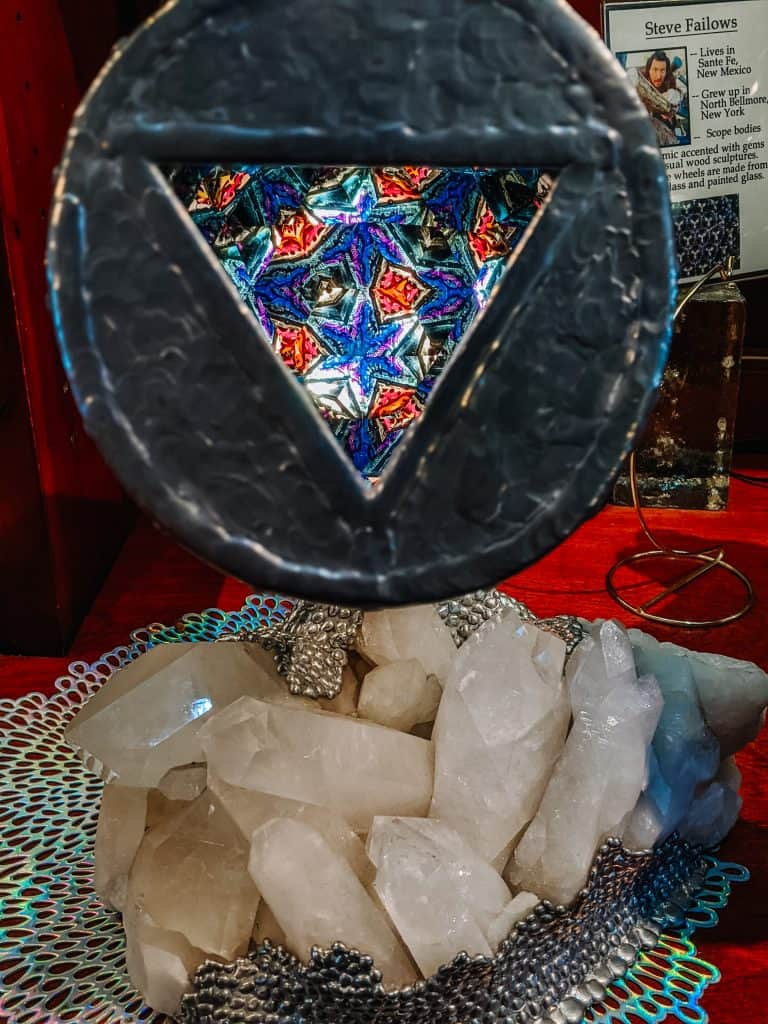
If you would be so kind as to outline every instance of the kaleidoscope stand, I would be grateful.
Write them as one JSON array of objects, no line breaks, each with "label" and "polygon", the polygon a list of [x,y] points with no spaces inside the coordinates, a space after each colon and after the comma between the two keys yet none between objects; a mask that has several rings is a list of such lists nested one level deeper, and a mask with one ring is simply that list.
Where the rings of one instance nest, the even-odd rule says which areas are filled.
[{"label": "kaleidoscope stand", "polygon": [[[560,1024],[629,1024],[638,1020],[653,1024],[669,1019],[702,1024],[708,1019],[698,1000],[707,986],[720,978],[716,968],[697,957],[692,937],[697,929],[714,927],[734,883],[747,880],[747,871],[673,839],[654,854],[627,854],[615,840],[602,848],[584,894],[568,912],[542,903],[516,930],[492,961],[459,957],[433,978],[401,993],[382,993],[371,963],[340,946],[314,956],[309,968],[298,964],[289,954],[264,945],[239,964],[203,966],[184,1010],[186,1021],[296,1021],[294,1008],[282,1015],[261,998],[261,1008],[234,997],[233,981],[242,975],[251,993],[267,962],[282,968],[271,976],[270,997],[285,1008],[306,997],[313,964],[322,971],[324,997],[314,1006],[313,1022],[367,1022],[366,1010],[377,1004],[376,1021],[465,1020],[491,1022],[551,1021]],[[251,596],[236,613],[213,609],[188,615],[174,626],[150,625],[93,664],[74,662],[50,699],[38,694],[0,702],[0,768],[3,778],[0,852],[0,1015],[11,1024],[124,1024],[165,1020],[144,1005],[131,986],[124,967],[124,936],[119,916],[104,908],[92,888],[93,844],[102,785],[64,742],[61,730],[87,700],[118,669],[158,643],[215,641],[232,634],[278,627],[293,611],[293,603],[277,596]],[[357,984],[350,987],[348,969],[357,963]],[[456,604],[445,613],[457,615]]]},{"label": "kaleidoscope stand", "polygon": [[[691,629],[719,627],[738,621],[751,612],[757,599],[751,581],[745,573],[727,561],[725,549],[719,545],[696,551],[672,548],[658,539],[647,522],[641,500],[637,469],[637,452],[633,450],[628,461],[628,473],[633,507],[643,533],[653,546],[651,549],[631,554],[618,560],[606,575],[606,588],[612,599],[629,612],[651,622]],[[730,613],[713,619],[699,620],[688,618],[684,619],[655,613],[650,610],[674,594],[679,594],[713,570],[721,570],[737,580],[743,588],[743,598]],[[697,566],[694,570],[666,585],[663,590],[642,604],[625,596],[615,581],[621,569],[647,562],[677,565]],[[687,293],[677,306],[674,316],[676,322],[688,303],[702,288],[718,275],[724,281],[731,280],[735,262],[732,256],[723,263],[714,265]]]}]

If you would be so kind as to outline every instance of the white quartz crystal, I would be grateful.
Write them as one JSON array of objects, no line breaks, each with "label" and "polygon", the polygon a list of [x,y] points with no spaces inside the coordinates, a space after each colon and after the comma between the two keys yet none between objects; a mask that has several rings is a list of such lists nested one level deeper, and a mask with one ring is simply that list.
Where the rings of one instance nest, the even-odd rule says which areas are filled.
[{"label": "white quartz crystal", "polygon": [[101,898],[110,907],[122,911],[125,903],[129,872],[144,835],[147,812],[147,790],[108,783],[104,789],[99,815],[95,844],[94,888]]},{"label": "white quartz crystal", "polygon": [[332,849],[320,833],[304,822],[283,818],[268,822],[253,834],[249,869],[255,884],[264,897],[286,937],[288,948],[300,959],[306,961],[313,946],[327,949],[339,940],[373,958],[386,986],[394,988],[412,984],[418,976],[386,916],[367,892],[344,858]]},{"label": "white quartz crystal", "polygon": [[186,765],[171,769],[160,781],[156,788],[168,801],[190,802],[198,797],[206,789],[207,766],[203,763]]},{"label": "white quartz crystal", "polygon": [[194,764],[171,769],[160,781],[157,787],[151,788],[147,794],[146,828],[151,828],[177,812],[200,795],[206,789],[207,769],[206,764]]},{"label": "white quartz crystal", "polygon": [[355,718],[243,698],[210,720],[203,732],[203,745],[210,772],[229,784],[335,810],[356,830],[366,831],[374,815],[401,813],[419,816],[427,812],[433,785],[433,748],[431,742]]},{"label": "white quartz crystal", "polygon": [[693,801],[686,817],[679,827],[679,832],[683,838],[706,847],[711,847],[720,843],[736,824],[742,804],[742,800],[739,794],[742,779],[741,774],[733,758],[729,758],[722,764],[716,777]]},{"label": "white quartz crystal", "polygon": [[225,809],[249,846],[254,832],[268,821],[281,818],[296,820],[306,823],[319,832],[334,851],[344,857],[358,878],[366,885],[373,879],[373,868],[360,838],[339,814],[326,807],[304,803],[274,795],[232,786],[211,774],[209,788]]},{"label": "white quartz crystal", "polygon": [[192,979],[196,970],[206,958],[202,951],[194,949],[181,934],[158,927],[148,914],[136,910],[125,915],[123,920],[126,934],[126,965],[131,981],[148,1006],[173,1018],[178,1015],[183,995],[192,990]]},{"label": "white quartz crystal", "polygon": [[198,798],[148,832],[143,839],[131,870],[126,903],[126,911],[147,913],[159,928],[182,934],[192,946],[210,955],[230,961],[246,952],[257,912],[259,897],[247,871],[248,846],[227,813],[214,795],[207,791]]},{"label": "white quartz crystal", "polygon": [[376,817],[368,838],[368,853],[376,868],[374,888],[423,975],[428,977],[462,951],[472,955],[493,955],[516,921],[530,910],[530,899],[519,901],[514,907],[510,891],[500,875],[484,861],[454,829],[442,822],[431,819]]},{"label": "white quartz crystal", "polygon": [[262,699],[286,699],[286,688],[275,668],[246,650],[247,644],[160,644],[118,672],[93,696],[65,730],[67,741],[91,755],[89,762],[108,781],[118,781],[121,785],[146,788],[155,787],[171,768],[203,760],[198,732],[207,718],[245,694]]},{"label": "white quartz crystal", "polygon": [[485,624],[458,652],[446,682],[433,733],[435,748],[435,787],[429,815],[455,827],[488,862],[505,863],[514,840],[535,814],[553,765],[563,748],[570,712],[562,676],[566,647],[561,639],[522,622],[511,609]]},{"label": "white quartz crystal", "polygon": [[569,665],[570,691],[574,722],[562,754],[554,770],[537,814],[515,851],[507,878],[558,904],[569,904],[586,882],[590,868],[601,842],[610,835],[622,836],[625,824],[647,782],[648,750],[662,711],[662,695],[654,679],[637,679],[630,641],[618,623],[607,622],[599,629],[599,640],[585,639]]},{"label": "white quartz crystal", "polygon": [[378,665],[415,659],[420,662],[425,673],[434,675],[443,683],[457,652],[452,635],[433,605],[409,607],[364,614],[358,649],[367,659]]},{"label": "white quartz crystal", "polygon": [[442,694],[442,689],[435,676],[428,676],[417,659],[403,662],[392,662],[372,670],[365,678],[360,695],[358,710],[359,716],[389,727],[408,732],[416,725],[434,721]]},{"label": "white quartz crystal", "polygon": [[765,712],[768,705],[768,675],[754,664],[718,655],[688,651],[672,643],[660,643],[650,636],[638,630],[631,630],[629,635],[636,648],[648,653],[661,652],[684,660],[692,673],[701,706],[708,725],[719,741],[722,756],[727,759],[757,737],[765,720]]}]

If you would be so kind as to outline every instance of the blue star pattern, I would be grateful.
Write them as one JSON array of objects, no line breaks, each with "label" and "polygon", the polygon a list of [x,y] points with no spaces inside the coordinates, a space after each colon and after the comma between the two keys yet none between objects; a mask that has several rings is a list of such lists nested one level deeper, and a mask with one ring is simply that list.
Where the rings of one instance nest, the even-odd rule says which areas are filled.
[{"label": "blue star pattern", "polygon": [[266,333],[277,355],[308,389],[320,413],[365,478],[378,478],[407,427],[418,419],[443,367],[488,302],[525,230],[545,200],[552,179],[538,170],[409,167],[185,166],[164,168],[173,188]]}]

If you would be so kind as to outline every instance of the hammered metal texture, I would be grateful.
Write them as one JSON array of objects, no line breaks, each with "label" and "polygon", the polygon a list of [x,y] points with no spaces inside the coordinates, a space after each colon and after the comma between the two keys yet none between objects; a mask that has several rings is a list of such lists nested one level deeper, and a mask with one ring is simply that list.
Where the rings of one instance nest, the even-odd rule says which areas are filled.
[{"label": "hammered metal texture", "polygon": [[532,611],[521,602],[495,589],[477,591],[464,597],[443,603],[438,606],[438,612],[452,633],[455,642],[458,648],[478,629],[486,622],[507,608],[513,608],[522,621],[534,623],[545,631],[553,633],[565,641],[568,656],[574,651],[585,635],[585,629],[575,616],[563,615],[547,619],[538,619]]},{"label": "hammered metal texture", "polygon": [[[292,603],[278,596],[254,595],[236,612],[214,609],[190,614],[171,626],[154,623],[133,633],[130,644],[116,648],[93,664],[72,663],[68,675],[57,680],[55,697],[32,694],[18,700],[0,700],[0,1016],[12,1024],[159,1024],[167,1019],[145,1007],[125,975],[123,933],[119,916],[103,908],[92,888],[93,845],[102,785],[85,768],[62,738],[64,726],[111,674],[157,643],[213,641],[226,634],[270,628],[292,611]],[[707,858],[708,874],[695,908],[682,918],[678,909],[673,923],[678,931],[663,937],[653,952],[642,956],[626,977],[636,987],[632,995],[608,988],[613,1007],[630,1006],[638,991],[658,1009],[656,1021],[679,1005],[691,1009],[687,1020],[700,1021],[691,1008],[702,988],[717,975],[715,969],[696,959],[688,937],[696,927],[714,925],[718,908],[726,904],[731,882],[745,879],[744,870]],[[597,1024],[625,1022],[608,1003],[599,1003],[589,1011]]]},{"label": "hammered metal texture", "polygon": [[[605,494],[646,412],[666,356],[674,283],[671,217],[663,162],[635,91],[595,34],[560,0],[399,0],[386,6],[367,0],[172,0],[131,42],[121,45],[76,117],[63,161],[51,226],[49,264],[54,313],[73,390],[90,431],[130,491],[185,544],[221,568],[252,583],[324,602],[373,607],[440,600],[497,583],[544,554],[594,511]],[[489,305],[452,358],[425,409],[375,489],[366,486],[322,424],[303,389],[274,357],[263,334],[157,168],[182,157],[188,162],[529,167],[559,169],[557,184]]]},{"label": "hammered metal texture", "polygon": [[249,641],[259,643],[266,650],[273,652],[279,673],[285,677],[291,693],[312,698],[334,699],[341,692],[343,668],[348,664],[348,651],[354,644],[362,622],[363,613],[358,610],[297,600],[288,615],[276,624],[256,630],[242,629],[219,638],[219,642]]},{"label": "hammered metal texture", "polygon": [[[291,692],[304,697],[333,699],[341,692],[343,668],[348,664],[347,651],[353,647],[363,621],[363,612],[357,610],[297,600],[288,615],[276,624],[253,631],[242,629],[219,638],[220,642],[250,641],[259,643],[267,650],[273,651],[278,670],[285,678]],[[438,612],[451,631],[455,644],[459,647],[486,622],[507,608],[513,608],[524,622],[530,622],[562,638],[570,655],[584,636],[584,628],[574,616],[562,616],[540,621],[527,606],[495,589],[475,593],[437,606]]]},{"label": "hammered metal texture", "polygon": [[623,976],[642,948],[654,948],[662,930],[655,924],[683,914],[706,875],[706,862],[701,852],[674,838],[654,854],[628,854],[617,840],[608,840],[598,855],[586,889],[571,908],[556,908],[545,902],[515,928],[494,959],[461,955],[426,981],[391,994],[384,991],[371,958],[338,944],[329,950],[314,950],[306,966],[269,942],[257,948],[248,958],[229,965],[209,963],[198,970],[195,994],[184,998],[182,1018],[188,1024],[211,1024],[225,1019],[230,1024],[294,1024],[298,1019],[316,1024],[397,1024],[464,1024],[479,1021],[489,1024],[531,1024],[536,1021],[581,1021],[585,1009],[594,999],[587,986],[602,978],[604,983]]}]

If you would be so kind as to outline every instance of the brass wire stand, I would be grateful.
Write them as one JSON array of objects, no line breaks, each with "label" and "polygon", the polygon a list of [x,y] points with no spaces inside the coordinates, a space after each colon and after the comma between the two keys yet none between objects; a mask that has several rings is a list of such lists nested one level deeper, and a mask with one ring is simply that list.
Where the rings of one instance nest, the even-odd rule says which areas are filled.
[{"label": "brass wire stand", "polygon": [[[669,547],[658,540],[649,526],[642,506],[637,475],[637,455],[634,451],[629,458],[629,476],[633,505],[643,532],[653,546],[650,550],[639,552],[624,558],[614,564],[606,577],[606,587],[612,599],[625,609],[645,620],[660,624],[693,629],[720,627],[739,620],[751,611],[755,603],[755,593],[750,579],[741,571],[726,560],[724,547],[718,545],[698,551],[690,551]],[[682,619],[656,614],[650,610],[668,597],[685,589],[709,573],[717,570],[728,573],[741,583],[745,591],[745,601],[735,612],[722,617],[708,620]],[[622,568],[647,561],[699,564],[694,570],[671,581],[662,591],[643,603],[636,604],[621,595],[614,582],[615,576]],[[674,314],[674,322],[678,320],[687,304],[697,292],[718,275],[725,281],[731,277],[735,260],[730,257],[727,262],[713,268],[708,274],[701,278],[679,303]]]}]

